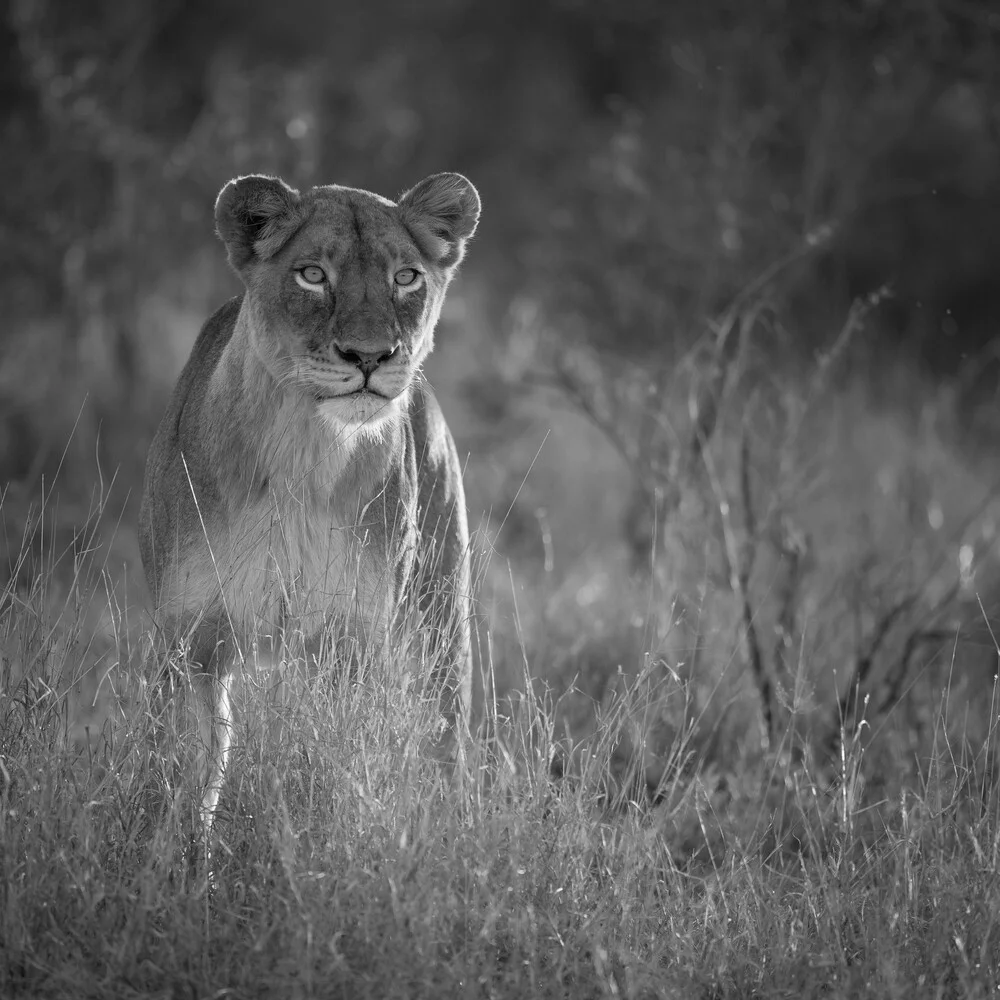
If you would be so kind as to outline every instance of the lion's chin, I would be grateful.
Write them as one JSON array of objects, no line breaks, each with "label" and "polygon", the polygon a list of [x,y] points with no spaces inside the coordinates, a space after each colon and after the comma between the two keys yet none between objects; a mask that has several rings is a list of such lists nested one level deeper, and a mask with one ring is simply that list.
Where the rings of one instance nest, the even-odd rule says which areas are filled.
[{"label": "lion's chin", "polygon": [[365,438],[380,438],[398,416],[400,409],[400,397],[390,398],[371,392],[363,390],[345,395],[325,398],[317,401],[317,410],[323,421],[339,434],[349,433],[360,435]]}]

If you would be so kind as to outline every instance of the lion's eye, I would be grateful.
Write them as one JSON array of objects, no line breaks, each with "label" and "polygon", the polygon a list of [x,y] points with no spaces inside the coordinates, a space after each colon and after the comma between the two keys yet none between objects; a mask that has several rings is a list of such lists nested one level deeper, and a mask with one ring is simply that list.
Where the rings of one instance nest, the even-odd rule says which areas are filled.
[{"label": "lion's eye", "polygon": [[410,286],[417,282],[420,276],[420,272],[413,268],[403,268],[395,273],[394,278],[396,284],[402,286]]},{"label": "lion's eye", "polygon": [[298,272],[306,283],[316,285],[322,284],[326,279],[325,271],[318,266],[310,265],[299,270]]}]

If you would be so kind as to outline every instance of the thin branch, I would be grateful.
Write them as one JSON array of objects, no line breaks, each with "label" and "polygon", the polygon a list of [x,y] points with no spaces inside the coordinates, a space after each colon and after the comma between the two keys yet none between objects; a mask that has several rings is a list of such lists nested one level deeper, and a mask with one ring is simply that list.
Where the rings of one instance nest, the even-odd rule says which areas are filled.
[{"label": "thin branch", "polygon": [[928,629],[911,632],[907,639],[895,669],[890,673],[885,691],[875,711],[879,715],[886,712],[901,699],[906,681],[910,674],[911,662],[918,648],[933,643],[941,643],[955,640],[956,634],[954,630]]},{"label": "thin branch", "polygon": [[[742,553],[732,523],[730,507],[710,454],[706,449],[703,453],[703,461],[719,512],[731,587],[740,602],[741,622],[746,657],[761,699],[762,725],[762,746],[769,747],[773,739],[775,726],[773,708],[773,686],[764,663],[749,591],[750,572],[753,562],[754,541],[748,530]],[[755,520],[749,489],[749,475],[745,467],[741,471],[741,479],[747,491],[743,497],[746,524],[753,524]],[[744,462],[748,465],[749,450],[745,448],[742,453]]]},{"label": "thin branch", "polygon": [[591,423],[596,429],[600,431],[628,466],[630,471],[643,488],[653,491],[654,485],[650,480],[644,463],[640,461],[612,417],[603,415],[598,412],[593,400],[569,371],[562,366],[558,366],[549,373],[535,373],[526,380],[533,384],[555,389],[568,398]]},{"label": "thin branch", "polygon": [[827,246],[836,232],[837,224],[832,221],[818,226],[804,236],[803,240],[782,257],[767,266],[737,292],[724,311],[719,325],[732,324],[737,316],[743,312],[746,304],[756,297],[782,274],[796,264],[812,256]]},{"label": "thin branch", "polygon": [[931,626],[954,601],[961,590],[961,581],[956,580],[934,604],[921,617],[921,628],[913,630],[907,638],[901,655],[887,673],[884,682],[886,687],[885,692],[878,705],[878,711],[884,711],[897,700],[909,674],[912,657],[920,646],[935,641],[955,638],[955,629],[936,629]]},{"label": "thin branch", "polygon": [[866,683],[878,653],[890,632],[899,619],[916,604],[920,596],[920,590],[907,595],[890,608],[879,620],[863,651],[859,652],[855,660],[850,682],[837,704],[836,728],[839,733],[841,721],[851,717],[856,708],[860,691]]},{"label": "thin branch", "polygon": [[774,668],[777,678],[788,676],[790,672],[787,660],[787,654],[797,630],[796,613],[798,591],[802,575],[803,564],[809,551],[809,539],[804,533],[796,529],[788,517],[781,517],[781,536],[777,546],[782,562],[786,568],[786,575],[780,590],[779,608],[775,623],[775,643],[773,657]]}]

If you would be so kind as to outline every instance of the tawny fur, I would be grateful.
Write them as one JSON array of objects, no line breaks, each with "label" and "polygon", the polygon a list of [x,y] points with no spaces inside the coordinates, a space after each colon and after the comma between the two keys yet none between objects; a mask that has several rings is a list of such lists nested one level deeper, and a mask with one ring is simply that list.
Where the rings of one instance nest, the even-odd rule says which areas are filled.
[{"label": "tawny fur", "polygon": [[364,191],[330,185],[299,194],[273,177],[239,177],[222,189],[216,207],[217,228],[247,291],[211,316],[195,344],[149,451],[140,518],[140,547],[160,626],[171,642],[184,645],[195,672],[204,742],[204,821],[212,822],[227,756],[231,718],[228,693],[232,671],[263,641],[278,649],[293,636],[309,641],[347,637],[363,649],[381,649],[402,623],[422,619],[433,633],[433,660],[455,724],[467,712],[470,688],[468,532],[461,471],[455,445],[432,392],[420,376],[448,284],[478,223],[479,198],[471,184],[458,174],[429,177],[394,203]]}]

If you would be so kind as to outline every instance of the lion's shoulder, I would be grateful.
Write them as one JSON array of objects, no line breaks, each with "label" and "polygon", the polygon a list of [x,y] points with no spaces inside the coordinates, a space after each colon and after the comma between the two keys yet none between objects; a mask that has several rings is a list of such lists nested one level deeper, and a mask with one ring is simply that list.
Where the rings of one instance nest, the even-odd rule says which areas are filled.
[{"label": "lion's shoulder", "polygon": [[191,402],[200,403],[211,375],[218,365],[226,346],[232,338],[243,299],[243,294],[231,298],[217,309],[204,323],[196,339],[191,352],[178,378],[160,426],[160,433],[172,429],[174,438],[180,433],[180,422],[185,409]]},{"label": "lion's shoulder", "polygon": [[414,386],[409,412],[409,417],[413,430],[418,469],[438,469],[449,472],[458,471],[458,458],[453,438],[443,412],[433,391],[426,384],[421,383]]},{"label": "lion's shoulder", "polygon": [[178,383],[178,389],[182,391],[188,388],[192,383],[202,380],[216,368],[226,347],[232,338],[244,297],[242,293],[230,299],[221,306],[207,319],[199,333],[187,362],[182,370]]},{"label": "lion's shoulder", "polygon": [[[461,547],[468,543],[464,526],[465,502],[461,462],[452,433],[434,393],[429,387],[422,383],[415,386],[409,409],[409,418],[415,450],[418,502],[422,519],[434,535],[441,533],[437,525],[462,524],[461,537],[456,539]],[[449,531],[453,534],[454,526]]]},{"label": "lion's shoulder", "polygon": [[195,342],[188,365],[200,354],[207,360],[216,360],[232,336],[244,297],[243,292],[231,298],[218,308],[204,323]]}]

